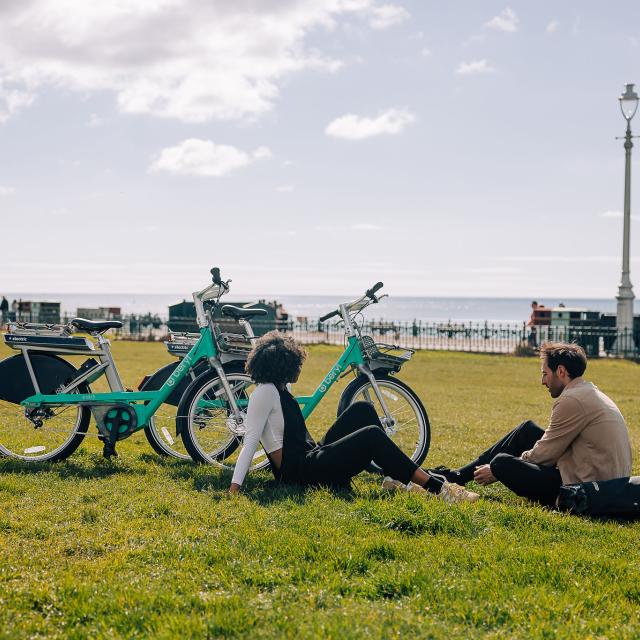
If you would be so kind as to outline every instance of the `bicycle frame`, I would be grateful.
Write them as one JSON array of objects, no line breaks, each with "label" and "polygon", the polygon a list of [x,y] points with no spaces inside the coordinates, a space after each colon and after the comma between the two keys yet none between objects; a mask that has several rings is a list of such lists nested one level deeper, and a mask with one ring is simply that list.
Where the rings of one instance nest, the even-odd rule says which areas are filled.
[{"label": "bicycle frame", "polygon": [[312,395],[295,397],[301,407],[302,414],[305,419],[312,413],[328,391],[344,372],[351,368],[356,368],[370,380],[372,387],[385,415],[385,422],[389,427],[393,427],[394,420],[380,391],[373,373],[367,364],[361,349],[356,327],[349,314],[351,309],[361,303],[364,298],[352,303],[343,304],[339,305],[339,311],[345,326],[345,331],[347,338],[347,346],[342,354],[316,389]]},{"label": "bicycle frame", "polygon": [[203,359],[207,359],[213,367],[222,371],[222,367],[217,360],[218,354],[209,326],[200,328],[200,338],[186,355],[173,373],[157,391],[113,391],[101,393],[80,394],[68,392],[83,382],[94,370],[106,368],[101,364],[95,367],[66,388],[64,393],[54,394],[45,394],[37,393],[22,401],[21,405],[30,408],[35,408],[45,405],[91,405],[124,403],[131,405],[136,414],[137,420],[136,431],[145,427],[150,419],[171,393],[173,386],[181,381],[188,373],[191,367]]}]

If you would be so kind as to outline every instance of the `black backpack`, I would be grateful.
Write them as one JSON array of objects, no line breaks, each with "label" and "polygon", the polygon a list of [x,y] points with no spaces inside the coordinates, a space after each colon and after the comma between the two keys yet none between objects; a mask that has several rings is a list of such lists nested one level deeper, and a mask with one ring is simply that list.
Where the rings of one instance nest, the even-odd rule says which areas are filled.
[{"label": "black backpack", "polygon": [[631,519],[640,518],[640,476],[632,476],[603,481],[595,481],[561,486],[557,503],[560,510],[575,514],[584,515],[627,518]]}]

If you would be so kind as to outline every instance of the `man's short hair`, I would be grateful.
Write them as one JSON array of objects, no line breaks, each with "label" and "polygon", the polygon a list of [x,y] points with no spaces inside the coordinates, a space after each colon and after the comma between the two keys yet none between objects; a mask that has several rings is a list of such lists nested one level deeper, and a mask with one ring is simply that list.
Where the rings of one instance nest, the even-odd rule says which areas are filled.
[{"label": "man's short hair", "polygon": [[577,377],[582,376],[587,366],[587,357],[583,348],[579,345],[574,343],[552,342],[545,342],[540,349],[540,355],[542,359],[551,370],[555,373],[559,365],[563,365],[572,379]]}]

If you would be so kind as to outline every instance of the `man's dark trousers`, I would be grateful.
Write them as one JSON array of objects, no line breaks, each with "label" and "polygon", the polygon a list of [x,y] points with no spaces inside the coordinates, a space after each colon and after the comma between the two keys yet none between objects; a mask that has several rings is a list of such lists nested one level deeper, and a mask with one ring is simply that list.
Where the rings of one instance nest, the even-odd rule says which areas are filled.
[{"label": "man's dark trousers", "polygon": [[489,464],[493,475],[508,488],[518,495],[546,505],[554,505],[562,480],[557,467],[545,466],[521,460],[519,456],[524,452],[530,450],[545,432],[532,421],[525,421],[484,452],[475,460],[450,474],[450,480],[462,485],[472,480],[474,471],[477,466]]}]

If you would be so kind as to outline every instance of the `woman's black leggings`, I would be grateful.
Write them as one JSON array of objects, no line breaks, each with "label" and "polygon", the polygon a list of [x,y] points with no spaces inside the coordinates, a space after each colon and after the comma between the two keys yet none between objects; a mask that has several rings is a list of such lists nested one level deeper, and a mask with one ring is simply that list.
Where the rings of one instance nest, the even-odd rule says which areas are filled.
[{"label": "woman's black leggings", "polygon": [[338,418],[315,449],[306,454],[303,467],[304,481],[309,484],[349,485],[350,478],[367,469],[372,461],[380,467],[385,474],[405,483],[409,481],[418,467],[386,434],[372,405],[364,401],[351,404]]}]

